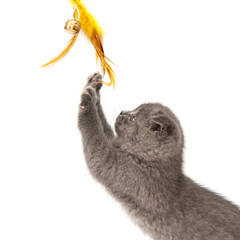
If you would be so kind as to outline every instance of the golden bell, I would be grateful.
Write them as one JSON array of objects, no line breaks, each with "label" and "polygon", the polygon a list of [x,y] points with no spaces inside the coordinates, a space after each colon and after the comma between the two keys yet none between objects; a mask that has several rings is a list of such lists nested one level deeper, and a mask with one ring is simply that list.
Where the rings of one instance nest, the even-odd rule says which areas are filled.
[{"label": "golden bell", "polygon": [[79,33],[81,27],[79,22],[75,19],[71,19],[69,20],[65,23],[65,27],[64,27],[67,32],[75,35]]}]

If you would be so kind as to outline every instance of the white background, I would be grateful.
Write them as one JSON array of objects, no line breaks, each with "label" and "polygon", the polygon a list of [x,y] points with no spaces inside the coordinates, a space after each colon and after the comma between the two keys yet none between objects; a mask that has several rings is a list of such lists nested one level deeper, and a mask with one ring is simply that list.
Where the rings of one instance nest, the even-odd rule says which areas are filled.
[{"label": "white background", "polygon": [[[81,34],[70,53],[61,61],[51,68],[41,69],[40,65],[54,57],[63,50],[71,36],[63,30],[64,22],[72,17],[72,8],[67,0],[15,1],[1,1],[0,6],[1,29],[0,48],[0,234],[0,240],[14,239],[75,240],[116,239],[149,239],[130,220],[118,203],[110,197],[101,185],[94,181],[88,172],[82,152],[81,140],[77,125],[77,114],[80,95],[87,77],[100,69],[96,66],[94,51],[92,47]],[[239,85],[240,81],[240,0],[163,1],[109,0],[85,0],[88,9],[98,20],[105,32],[104,45],[106,55],[119,66],[114,68],[116,75],[116,90],[104,86],[102,90],[102,102],[107,117],[112,125],[120,110],[130,110],[145,102],[160,102],[170,107],[176,114],[182,123],[186,139],[185,162],[185,172],[196,181],[225,196],[240,206],[239,176],[240,162],[240,107]]]}]

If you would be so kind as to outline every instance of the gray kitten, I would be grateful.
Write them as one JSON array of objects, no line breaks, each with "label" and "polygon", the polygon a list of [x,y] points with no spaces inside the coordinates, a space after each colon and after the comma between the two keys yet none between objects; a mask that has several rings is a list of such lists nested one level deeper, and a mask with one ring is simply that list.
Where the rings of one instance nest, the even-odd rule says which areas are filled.
[{"label": "gray kitten", "polygon": [[100,74],[96,73],[89,78],[81,98],[79,109],[78,125],[81,132],[86,162],[93,177],[103,184],[106,188],[127,210],[138,225],[155,240],[240,240],[240,212],[239,208],[224,198],[200,186],[184,175],[182,168],[184,140],[183,132],[179,121],[170,109],[158,103],[141,105],[133,111],[122,111],[116,120],[115,129],[117,136],[114,135],[113,131],[105,119],[100,103],[99,91],[102,85]]}]

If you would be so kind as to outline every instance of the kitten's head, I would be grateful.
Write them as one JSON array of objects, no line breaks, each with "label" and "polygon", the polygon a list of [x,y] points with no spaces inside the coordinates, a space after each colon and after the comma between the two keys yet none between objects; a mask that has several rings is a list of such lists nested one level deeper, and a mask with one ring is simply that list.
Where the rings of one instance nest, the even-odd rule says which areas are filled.
[{"label": "kitten's head", "polygon": [[173,157],[182,153],[184,142],[183,134],[181,126],[179,121],[170,109],[160,104],[156,103],[146,104],[141,105],[133,111],[122,111],[116,120],[115,125],[115,130],[121,142],[124,149],[132,153],[148,159],[155,159],[169,157]]}]

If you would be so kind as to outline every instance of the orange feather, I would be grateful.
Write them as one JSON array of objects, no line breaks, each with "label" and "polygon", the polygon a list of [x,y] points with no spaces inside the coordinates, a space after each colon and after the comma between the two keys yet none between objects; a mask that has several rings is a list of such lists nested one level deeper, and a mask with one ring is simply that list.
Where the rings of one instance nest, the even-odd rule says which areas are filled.
[{"label": "orange feather", "polygon": [[[71,3],[75,10],[74,11],[74,16],[75,20],[79,22],[81,27],[82,32],[83,32],[86,37],[91,43],[95,49],[96,53],[96,60],[97,64],[100,58],[101,68],[104,75],[106,71],[109,76],[110,80],[109,84],[103,81],[103,83],[109,86],[113,85],[114,88],[115,86],[115,75],[113,70],[107,61],[107,60],[112,63],[109,59],[105,56],[103,46],[103,31],[99,25],[98,24],[95,18],[88,12],[86,8],[81,1],[82,0],[70,0]],[[67,46],[59,55],[42,66],[42,67],[46,67],[47,66],[52,65],[64,57],[70,50],[76,41],[78,34],[77,34],[72,37]]]}]

